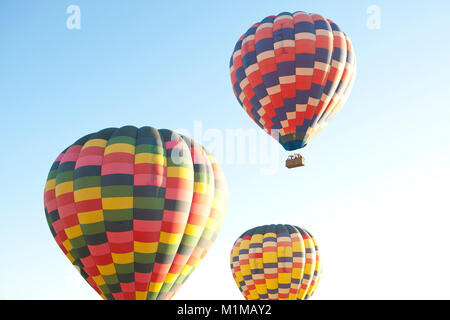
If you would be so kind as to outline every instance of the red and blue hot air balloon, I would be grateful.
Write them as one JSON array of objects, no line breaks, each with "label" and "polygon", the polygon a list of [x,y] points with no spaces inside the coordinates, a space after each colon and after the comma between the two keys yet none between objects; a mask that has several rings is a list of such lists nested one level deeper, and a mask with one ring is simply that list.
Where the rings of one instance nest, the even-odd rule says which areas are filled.
[{"label": "red and blue hot air balloon", "polygon": [[[241,105],[258,126],[277,139],[288,152],[304,148],[314,136],[321,131],[340,110],[345,103],[352,89],[356,71],[356,61],[350,39],[335,23],[317,14],[310,14],[303,12],[289,13],[285,12],[275,16],[270,16],[255,24],[238,40],[231,58],[230,67],[231,78],[234,92]],[[298,154],[287,160],[287,167],[303,166],[303,158]]]}]

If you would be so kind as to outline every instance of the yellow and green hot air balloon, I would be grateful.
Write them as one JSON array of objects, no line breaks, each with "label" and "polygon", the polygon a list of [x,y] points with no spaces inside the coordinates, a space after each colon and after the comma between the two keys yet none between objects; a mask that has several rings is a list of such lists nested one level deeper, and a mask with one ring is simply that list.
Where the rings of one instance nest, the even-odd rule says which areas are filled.
[{"label": "yellow and green hot air balloon", "polygon": [[238,238],[232,249],[230,259],[230,267],[235,281],[244,297],[248,300],[306,300],[312,296],[317,286],[319,280],[321,269],[318,246],[312,235],[306,230],[290,225],[267,225],[254,228],[246,232]]},{"label": "yellow and green hot air balloon", "polygon": [[200,262],[215,239],[224,218],[227,193],[226,181],[221,169],[215,159],[205,148],[188,138],[169,130],[159,130],[149,127],[136,128],[130,125],[120,128],[109,128],[83,137],[61,153],[52,166],[46,182],[44,200],[46,217],[52,233],[58,245],[90,285],[105,299],[170,299]]}]

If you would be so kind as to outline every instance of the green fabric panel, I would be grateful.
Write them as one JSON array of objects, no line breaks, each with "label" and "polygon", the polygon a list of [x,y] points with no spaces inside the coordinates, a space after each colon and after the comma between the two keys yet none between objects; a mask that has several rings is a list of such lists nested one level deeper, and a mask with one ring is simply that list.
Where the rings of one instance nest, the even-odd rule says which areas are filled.
[{"label": "green fabric panel", "polygon": [[140,208],[149,208],[157,210],[161,210],[164,209],[165,198],[145,197],[135,197],[134,200],[135,207]]},{"label": "green fabric panel", "polygon": [[98,286],[101,291],[102,291],[105,296],[111,293],[108,286],[105,284],[106,285],[102,285]]},{"label": "green fabric panel", "polygon": [[117,264],[117,263],[115,264],[116,272],[119,274],[125,274],[134,273],[134,263],[124,264]]},{"label": "green fabric panel", "polygon": [[62,183],[67,182],[73,181],[74,176],[73,175],[73,171],[68,171],[64,172],[58,172],[57,176],[56,177],[56,183],[57,185]]},{"label": "green fabric panel", "polygon": [[105,233],[106,232],[104,223],[105,222],[101,221],[100,222],[88,224],[81,224],[80,226],[84,235],[92,235],[96,234]]},{"label": "green fabric panel", "polygon": [[137,146],[136,147],[136,154],[145,153],[159,154],[164,155],[164,150],[162,146],[157,146],[149,144],[141,144]]},{"label": "green fabric panel", "polygon": [[106,198],[115,197],[133,197],[133,186],[131,185],[116,185],[114,186],[106,186],[102,187],[102,197]]},{"label": "green fabric panel", "polygon": [[156,254],[154,253],[142,253],[136,252],[134,253],[135,263],[148,264],[152,264],[155,262]]},{"label": "green fabric panel", "polygon": [[87,188],[99,187],[101,183],[101,177],[99,176],[89,176],[85,177],[79,178],[74,181],[74,191]]},{"label": "green fabric panel", "polygon": [[132,209],[128,209],[108,210],[104,210],[103,212],[105,222],[106,221],[123,221],[132,220],[133,218],[133,209],[131,208]]},{"label": "green fabric panel", "polygon": [[162,243],[160,242],[158,245],[158,252],[162,254],[171,255],[177,254],[176,253],[178,248],[178,244],[173,244],[173,245]]},{"label": "green fabric panel", "polygon": [[183,245],[191,247],[196,247],[194,246],[198,243],[200,236],[195,236],[184,234],[181,242]]},{"label": "green fabric panel", "polygon": [[116,136],[109,139],[108,144],[109,145],[121,143],[129,144],[134,146],[136,141],[136,138],[131,137],[127,136]]},{"label": "green fabric panel", "polygon": [[51,170],[48,175],[47,180],[47,181],[50,180],[55,179],[57,175],[57,169],[53,169],[55,170]]},{"label": "green fabric panel", "polygon": [[115,284],[119,283],[118,279],[116,274],[112,274],[114,275],[104,275],[102,276],[106,284]]}]

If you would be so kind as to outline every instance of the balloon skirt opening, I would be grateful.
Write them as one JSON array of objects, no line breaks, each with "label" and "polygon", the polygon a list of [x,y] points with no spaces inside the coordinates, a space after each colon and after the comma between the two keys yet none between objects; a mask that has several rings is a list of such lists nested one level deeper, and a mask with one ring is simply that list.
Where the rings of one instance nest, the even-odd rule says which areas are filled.
[{"label": "balloon skirt opening", "polygon": [[296,140],[292,141],[288,141],[286,142],[280,141],[280,143],[286,151],[294,151],[305,147],[308,144],[303,140]]}]

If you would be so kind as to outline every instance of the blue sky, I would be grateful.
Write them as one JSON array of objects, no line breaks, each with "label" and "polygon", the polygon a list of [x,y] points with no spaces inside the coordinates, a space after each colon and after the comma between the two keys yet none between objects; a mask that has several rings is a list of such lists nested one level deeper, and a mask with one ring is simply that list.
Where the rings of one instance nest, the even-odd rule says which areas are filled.
[{"label": "blue sky", "polygon": [[[215,129],[224,132],[228,129],[256,130],[257,126],[247,117],[234,97],[228,73],[228,63],[236,41],[252,24],[271,14],[299,10],[318,13],[336,22],[353,41],[358,62],[358,72],[352,95],[343,110],[303,152],[307,167],[293,171],[282,168],[287,153],[268,136],[262,139],[279,158],[275,174],[262,174],[262,165],[222,163],[231,190],[227,218],[216,244],[175,298],[196,299],[242,299],[228,267],[228,255],[234,241],[243,231],[260,224],[287,223],[302,226],[315,235],[322,250],[325,272],[316,293],[316,299],[385,298],[448,298],[450,258],[446,256],[450,207],[448,201],[450,138],[448,124],[450,104],[445,95],[449,92],[448,39],[446,24],[450,3],[445,0],[403,2],[382,0],[360,1],[199,1],[3,1],[0,5],[0,94],[2,150],[0,161],[2,216],[0,239],[0,299],[97,298],[96,293],[83,282],[57,247],[46,225],[43,206],[43,190],[48,170],[59,152],[83,135],[111,126],[133,125],[194,131],[195,122],[201,121],[204,130]],[[73,3],[81,8],[81,30],[68,30],[66,8]],[[369,5],[378,5],[381,10],[381,30],[369,30],[366,25]]]}]

